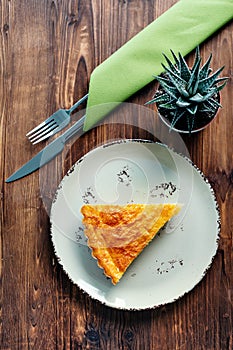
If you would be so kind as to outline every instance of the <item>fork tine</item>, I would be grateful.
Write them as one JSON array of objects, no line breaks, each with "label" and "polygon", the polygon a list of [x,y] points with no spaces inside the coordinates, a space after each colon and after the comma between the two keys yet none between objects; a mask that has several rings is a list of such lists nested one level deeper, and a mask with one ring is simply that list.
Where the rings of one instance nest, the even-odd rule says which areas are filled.
[{"label": "fork tine", "polygon": [[33,133],[31,131],[29,135],[28,134],[26,135],[30,141],[35,137],[41,135],[42,133],[42,136],[45,132],[49,132],[52,129],[57,126],[57,122],[56,124],[55,120],[51,120],[51,121],[45,124]]},{"label": "fork tine", "polygon": [[57,128],[57,132],[59,127],[57,124],[53,124],[50,128],[45,129],[44,131],[39,133],[39,134],[32,136],[34,137],[29,138],[30,142],[34,143],[35,141],[40,140],[42,136],[44,140],[45,138],[49,137],[48,134],[49,136],[51,132],[54,133],[54,132]]},{"label": "fork tine", "polygon": [[56,129],[54,129],[51,131],[47,134],[46,134],[40,138],[36,139],[33,141],[31,141],[33,145],[34,145],[48,138],[53,135],[54,135],[54,130]]},{"label": "fork tine", "polygon": [[51,118],[49,121],[49,117],[48,119],[44,121],[33,129],[29,131],[26,135],[27,136],[28,136],[38,131],[39,130],[43,127],[49,124],[51,120]]}]

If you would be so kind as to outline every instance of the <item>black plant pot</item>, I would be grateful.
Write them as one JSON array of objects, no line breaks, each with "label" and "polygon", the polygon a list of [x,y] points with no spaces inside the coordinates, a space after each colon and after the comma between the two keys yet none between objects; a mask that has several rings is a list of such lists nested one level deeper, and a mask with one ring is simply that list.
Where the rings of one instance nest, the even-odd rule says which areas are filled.
[{"label": "black plant pot", "polygon": [[[173,115],[169,114],[168,110],[166,110],[162,108],[157,104],[156,104],[159,114],[160,119],[170,128],[175,131],[181,133],[188,133],[186,134],[194,133],[198,132],[204,129],[214,120],[217,115],[219,108],[220,107],[217,107],[213,114],[201,113],[196,115],[193,129],[189,132],[187,120],[187,116],[184,115],[175,125],[175,126],[171,127],[171,123],[173,118]],[[219,93],[214,97],[219,104],[220,101],[220,95]],[[159,87],[158,92],[158,94],[160,89]]]}]

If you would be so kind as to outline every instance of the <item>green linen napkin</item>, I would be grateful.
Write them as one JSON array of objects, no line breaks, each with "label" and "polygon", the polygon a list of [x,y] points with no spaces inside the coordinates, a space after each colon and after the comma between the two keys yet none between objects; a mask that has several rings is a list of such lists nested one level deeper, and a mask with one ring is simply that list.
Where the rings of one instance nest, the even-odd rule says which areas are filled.
[{"label": "green linen napkin", "polygon": [[[176,53],[180,51],[183,56],[187,54],[222,26],[233,18],[233,0],[181,0],[135,36],[95,69],[91,75],[89,89],[89,95],[87,105],[87,112],[84,127],[84,131],[89,130],[106,115],[110,111],[111,107],[108,108],[108,103],[113,102],[121,103],[154,79],[153,76],[162,73],[161,61],[165,63],[162,53],[164,53],[171,58],[170,48]],[[106,104],[106,108],[100,109],[99,112],[92,113],[90,107],[100,104]]]}]

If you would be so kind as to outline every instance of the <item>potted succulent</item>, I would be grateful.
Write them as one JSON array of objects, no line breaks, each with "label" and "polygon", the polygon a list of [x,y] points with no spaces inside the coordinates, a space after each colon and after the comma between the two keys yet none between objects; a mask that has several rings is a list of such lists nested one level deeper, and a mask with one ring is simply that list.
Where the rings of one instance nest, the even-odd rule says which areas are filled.
[{"label": "potted succulent", "polygon": [[168,66],[163,65],[164,73],[154,78],[159,82],[159,86],[152,100],[149,101],[145,104],[150,104],[155,103],[157,107],[161,119],[174,130],[179,132],[190,133],[199,131],[206,127],[213,119],[216,115],[218,110],[221,106],[220,101],[220,91],[226,85],[227,77],[218,78],[224,67],[219,68],[216,72],[212,73],[210,66],[212,56],[211,54],[202,67],[199,48],[197,46],[193,66],[189,68],[186,61],[180,53],[176,56],[171,49],[174,63],[164,54]]}]

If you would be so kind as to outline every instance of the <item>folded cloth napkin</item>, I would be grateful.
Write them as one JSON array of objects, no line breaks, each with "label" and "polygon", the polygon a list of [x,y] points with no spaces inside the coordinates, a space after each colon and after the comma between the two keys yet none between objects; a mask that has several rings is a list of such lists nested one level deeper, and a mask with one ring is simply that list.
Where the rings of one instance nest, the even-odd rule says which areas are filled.
[{"label": "folded cloth napkin", "polygon": [[[222,26],[233,18],[233,0],[180,0],[173,6],[130,40],[95,69],[91,75],[89,89],[89,95],[87,105],[87,112],[83,131],[87,131],[103,118],[111,109],[111,102],[121,103],[154,79],[153,76],[160,74],[163,70],[161,64],[164,60],[162,53],[164,53],[171,58],[170,48],[176,53],[180,51],[183,56],[187,54]],[[90,107],[101,104],[109,104],[110,107],[95,110],[93,114]]]}]

